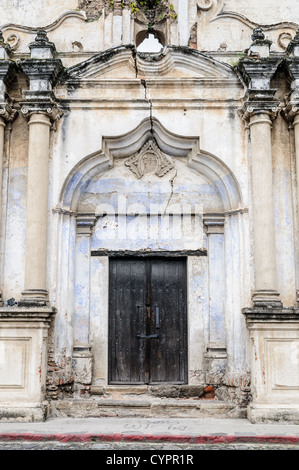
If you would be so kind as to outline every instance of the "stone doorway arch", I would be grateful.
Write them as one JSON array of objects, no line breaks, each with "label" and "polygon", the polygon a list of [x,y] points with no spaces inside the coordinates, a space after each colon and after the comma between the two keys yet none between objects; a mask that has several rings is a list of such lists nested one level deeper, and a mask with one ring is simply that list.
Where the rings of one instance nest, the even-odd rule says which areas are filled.
[{"label": "stone doorway arch", "polygon": [[[240,310],[234,307],[239,301],[234,286],[234,292],[229,291],[233,269],[241,270],[240,249],[242,242],[240,235],[244,223],[242,195],[237,181],[230,169],[217,157],[200,149],[200,137],[184,137],[169,132],[156,118],[143,120],[139,126],[127,134],[115,137],[103,137],[102,150],[82,159],[68,176],[61,191],[60,200],[61,233],[68,233],[67,237],[62,237],[61,254],[68,259],[69,266],[73,266],[74,276],[65,276],[71,293],[66,303],[73,305],[72,320],[72,351],[75,379],[79,388],[83,384],[108,385],[108,285],[109,257],[121,253],[132,255],[142,251],[160,255],[170,252],[183,254],[187,257],[188,287],[188,384],[219,383],[228,365],[227,351],[234,348],[228,328],[233,328],[234,317],[241,317]],[[203,226],[202,241],[188,248],[184,243],[164,246],[152,242],[136,240],[136,245],[107,237],[99,242],[97,234],[103,232],[103,216],[107,214],[97,212],[101,201],[115,209],[112,186],[116,184],[118,194],[125,194],[128,201],[134,202],[134,198],[145,186],[147,193],[155,194],[151,188],[155,185],[159,188],[157,194],[162,194],[162,183],[168,185],[169,193],[164,195],[164,202],[170,195],[178,200],[187,197],[187,203],[197,197],[204,206],[202,214]],[[197,193],[185,189],[197,183]],[[231,251],[232,241],[238,249],[236,254]],[[151,154],[150,158],[145,166],[144,155]],[[68,247],[63,248],[63,243],[69,243]],[[173,178],[178,178],[176,187]],[[245,350],[245,343],[239,346]],[[234,268],[230,263],[234,258]],[[113,216],[118,215],[115,210]]]}]

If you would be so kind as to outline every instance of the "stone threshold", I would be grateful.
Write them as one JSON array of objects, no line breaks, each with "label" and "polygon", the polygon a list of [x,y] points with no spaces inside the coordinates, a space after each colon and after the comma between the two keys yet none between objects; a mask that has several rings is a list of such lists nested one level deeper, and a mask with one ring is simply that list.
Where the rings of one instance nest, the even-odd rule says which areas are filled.
[{"label": "stone threshold", "polygon": [[[207,395],[204,386],[200,385],[192,385],[182,384],[178,385],[165,384],[161,385],[115,385],[99,386],[91,385],[91,396],[100,396],[116,398],[118,397],[143,396],[151,399],[155,397],[160,398],[187,399],[189,398],[198,399]],[[212,396],[209,392],[208,397]]]},{"label": "stone threshold", "polygon": [[100,417],[174,417],[172,418],[181,417],[207,418],[211,417],[216,418],[247,418],[247,409],[241,409],[232,403],[201,399],[179,399],[155,398],[142,399],[138,398],[122,399],[101,398],[97,399],[81,399],[59,400],[52,400],[50,407],[50,417],[70,417],[77,418]]}]

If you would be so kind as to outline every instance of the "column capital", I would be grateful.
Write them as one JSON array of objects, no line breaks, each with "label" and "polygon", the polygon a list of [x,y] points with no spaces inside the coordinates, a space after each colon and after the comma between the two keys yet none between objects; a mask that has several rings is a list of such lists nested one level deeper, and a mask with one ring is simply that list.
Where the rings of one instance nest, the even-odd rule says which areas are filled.
[{"label": "column capital", "polygon": [[211,215],[206,215],[203,217],[203,221],[207,235],[214,234],[223,234],[224,232],[224,218],[223,216]]},{"label": "column capital", "polygon": [[63,114],[56,103],[47,101],[28,101],[20,103],[22,116],[23,115],[26,119],[30,120],[31,116],[35,114],[41,114],[45,115],[50,118],[51,122],[53,123],[60,119]]},{"label": "column capital", "polygon": [[0,118],[1,118],[6,122],[11,122],[14,120],[18,113],[16,109],[15,111],[8,103],[4,102],[5,103],[0,103]]},{"label": "column capital", "polygon": [[[269,99],[262,100],[261,94],[256,100],[252,98],[244,102],[243,106],[238,112],[240,117],[245,120],[250,120],[251,117],[255,115],[263,115],[267,114],[270,121],[274,121],[278,114],[280,109],[280,102],[275,100]],[[267,98],[274,94],[272,90],[266,90],[269,91],[268,96],[264,93],[264,97]]]},{"label": "column capital", "polygon": [[77,235],[90,236],[91,236],[92,230],[93,227],[97,219],[96,215],[83,214],[82,215],[78,215],[76,218],[77,231]]},{"label": "column capital", "polygon": [[295,117],[299,115],[299,98],[298,101],[289,101],[285,107],[283,108],[282,113],[286,120],[292,123],[294,122]]}]

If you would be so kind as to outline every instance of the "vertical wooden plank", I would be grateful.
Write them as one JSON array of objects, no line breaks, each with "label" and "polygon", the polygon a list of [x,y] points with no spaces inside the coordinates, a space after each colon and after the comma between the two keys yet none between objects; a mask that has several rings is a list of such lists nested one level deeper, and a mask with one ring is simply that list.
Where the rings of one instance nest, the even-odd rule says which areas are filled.
[{"label": "vertical wooden plank", "polygon": [[[151,273],[152,303],[152,311],[151,334],[158,334],[160,338],[151,340],[151,383],[162,382],[183,383],[187,383],[187,296],[186,273],[186,260],[183,258],[178,259],[171,258],[167,259],[153,259]],[[155,311],[157,305],[159,307],[160,321],[160,328],[156,330]]]},{"label": "vertical wooden plank", "polygon": [[143,260],[120,258],[110,259],[110,265],[109,270],[110,274],[109,305],[109,379],[110,383],[144,383],[144,371],[145,353],[143,345],[136,335],[145,333],[144,316],[145,294],[145,263]]}]

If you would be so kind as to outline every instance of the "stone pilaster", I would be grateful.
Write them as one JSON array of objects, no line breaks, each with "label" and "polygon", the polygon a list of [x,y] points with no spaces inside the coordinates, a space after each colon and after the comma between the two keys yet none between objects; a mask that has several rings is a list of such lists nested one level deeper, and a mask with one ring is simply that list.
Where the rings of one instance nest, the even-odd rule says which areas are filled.
[{"label": "stone pilaster", "polygon": [[53,43],[49,42],[45,32],[39,31],[35,41],[29,45],[31,52],[31,58],[21,61],[21,67],[23,71],[30,79],[30,89],[23,92],[25,100],[21,105],[21,112],[28,119],[29,131],[28,165],[27,201],[26,240],[25,277],[25,288],[22,294],[21,305],[47,305],[48,296],[46,275],[47,255],[47,229],[48,207],[48,164],[50,141],[50,131],[52,126],[61,115],[55,100],[53,89],[63,70],[61,61],[54,58],[55,48]]},{"label": "stone pilaster", "polygon": [[[6,86],[7,82],[10,78],[14,72],[16,68],[15,64],[9,60],[9,57],[11,52],[10,48],[4,41],[1,31],[0,32],[0,219],[1,221],[2,207],[2,175],[4,151],[5,135],[5,128],[8,122],[13,121],[17,113],[17,111],[12,108],[12,104],[7,92]],[[0,306],[2,306],[2,296],[0,291]]]},{"label": "stone pilaster", "polygon": [[88,396],[90,392],[90,388],[92,380],[92,371],[93,359],[90,342],[90,285],[90,265],[91,239],[92,229],[97,218],[92,215],[79,215],[77,219],[76,254],[75,267],[75,294],[74,317],[74,341],[72,365],[75,384],[75,392],[81,396]]},{"label": "stone pilaster", "polygon": [[209,281],[209,297],[210,301],[209,306],[209,342],[205,354],[205,369],[206,373],[205,380],[207,384],[219,385],[226,371],[227,365],[226,333],[225,318],[225,277],[224,242],[224,218],[220,217],[204,217],[204,223],[208,241]]},{"label": "stone pilaster", "polygon": [[[299,214],[299,28],[294,38],[287,47],[286,70],[291,86],[291,91],[286,100],[286,105],[283,110],[283,114],[294,130],[295,152],[296,168],[297,190],[297,210]],[[299,278],[297,281],[297,303],[299,300]]]}]

